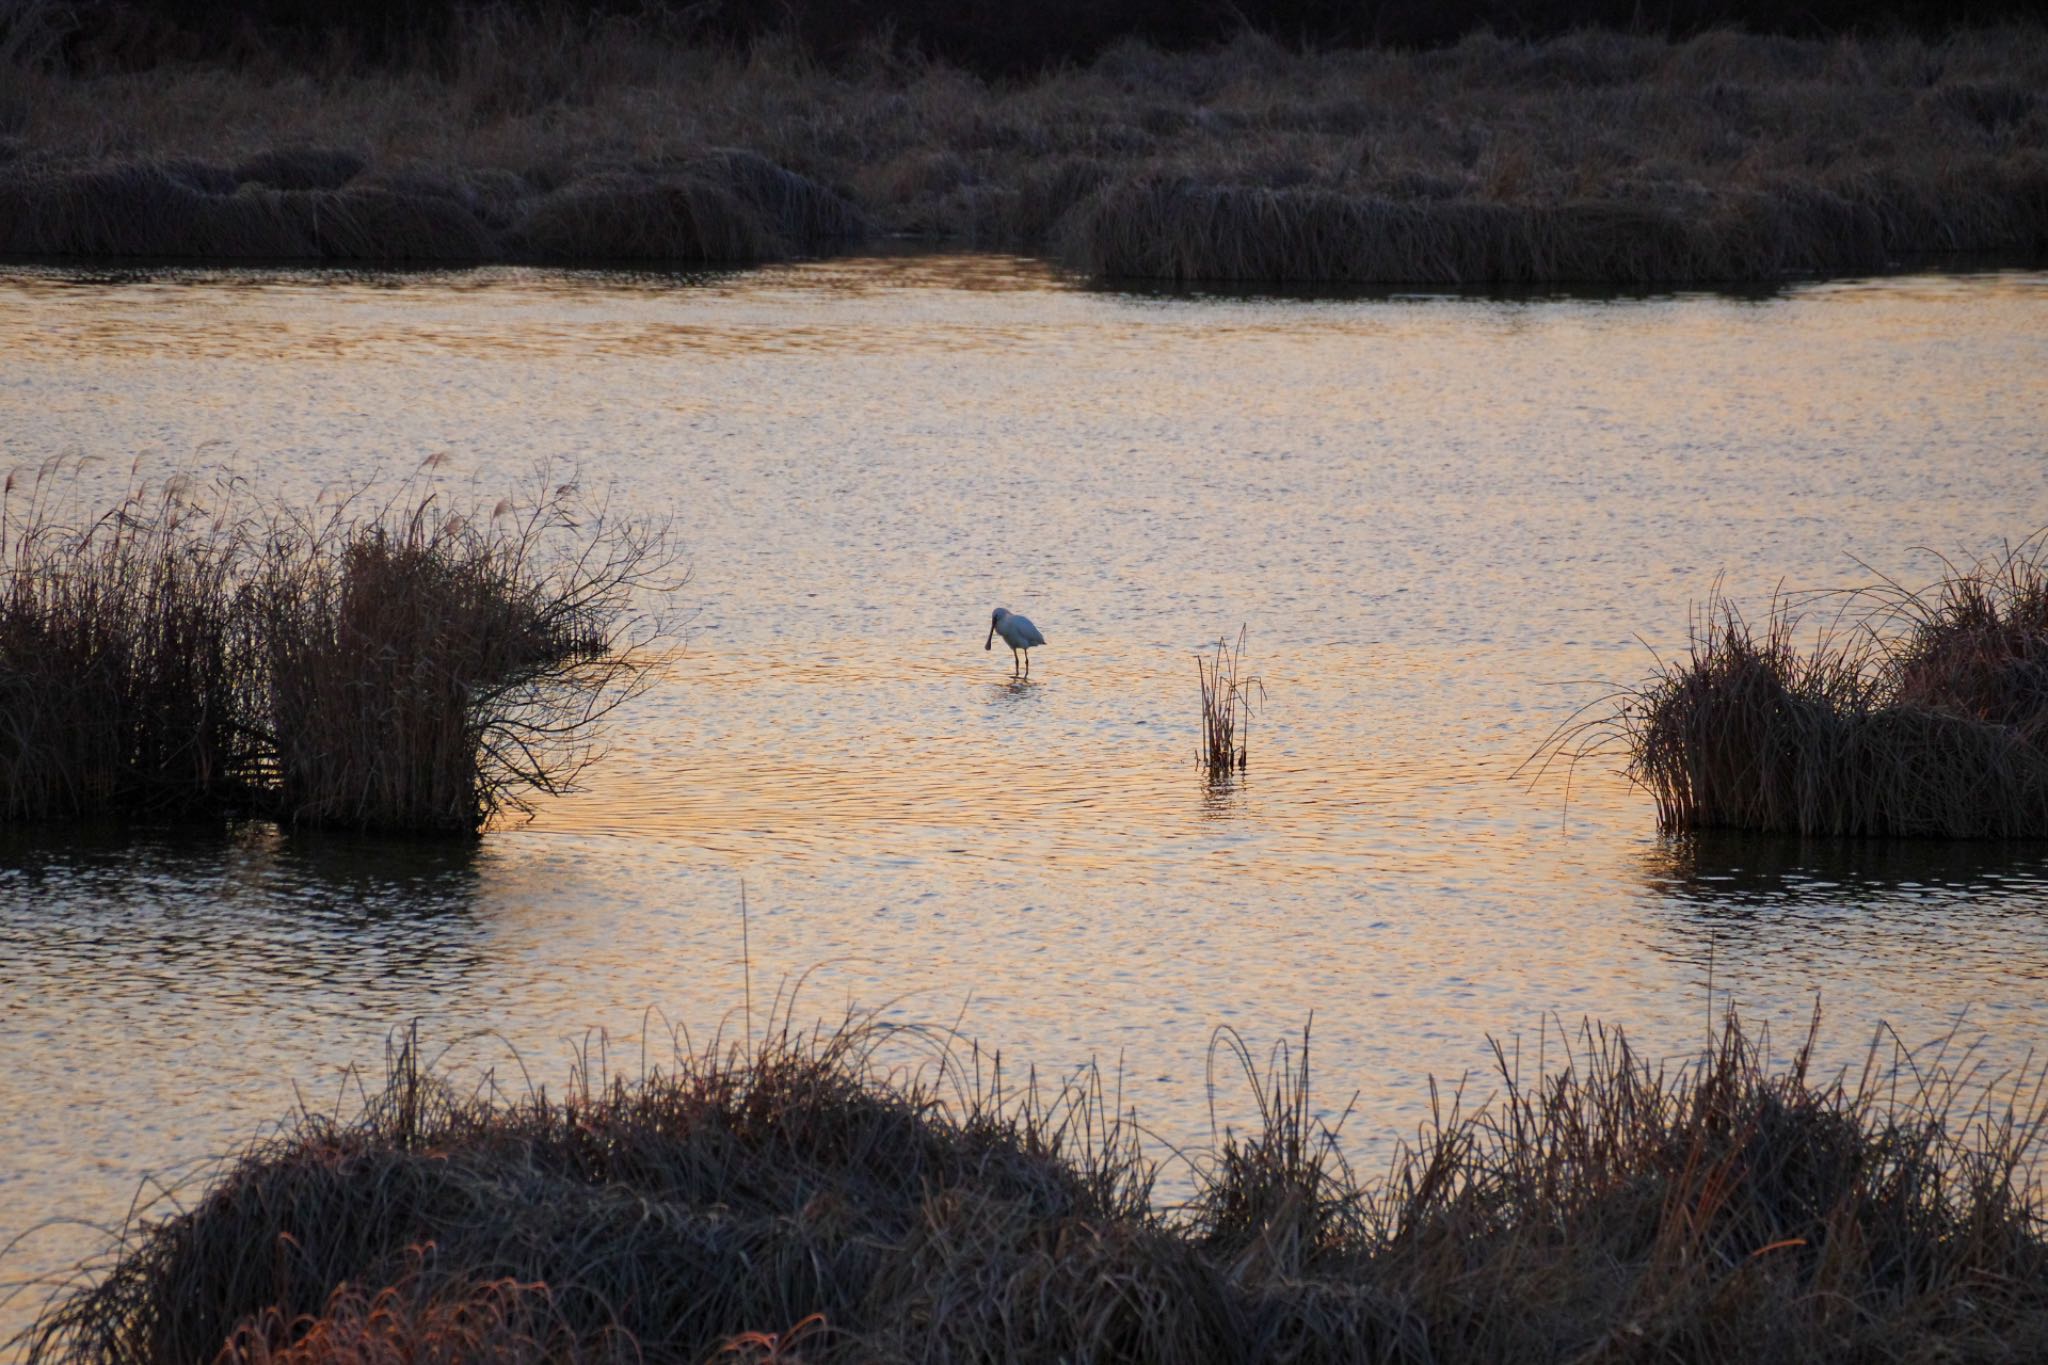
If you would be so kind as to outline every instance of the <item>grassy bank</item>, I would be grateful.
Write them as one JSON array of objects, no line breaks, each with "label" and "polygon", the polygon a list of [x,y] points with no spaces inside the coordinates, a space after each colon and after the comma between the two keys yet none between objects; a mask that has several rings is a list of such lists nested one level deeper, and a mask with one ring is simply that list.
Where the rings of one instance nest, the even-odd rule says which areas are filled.
[{"label": "grassy bank", "polygon": [[61,43],[24,34],[0,50],[0,254],[254,258],[749,261],[841,249],[882,232],[1051,255],[1096,278],[1371,281],[1445,284],[1747,280],[1874,269],[1934,253],[2040,253],[2048,237],[2048,28],[2021,26],[1926,36],[1799,38],[1712,32],[1679,40],[1586,31],[1530,43],[1479,34],[1443,49],[1295,51],[1254,35],[1202,51],[1166,52],[1132,41],[1042,75],[994,80],[876,46],[829,67],[771,40],[743,52],[698,44],[651,20],[539,18],[479,9],[430,56],[366,67],[344,43],[325,60],[264,54],[86,75],[66,68]]},{"label": "grassy bank", "polygon": [[143,484],[102,514],[71,516],[48,470],[41,479],[10,475],[0,499],[0,821],[263,815],[294,826],[468,833],[534,794],[561,790],[588,759],[591,728],[640,681],[646,665],[618,649],[637,588],[663,566],[659,533],[592,519],[571,485],[541,486],[533,499],[467,515],[427,493],[382,507],[346,497],[308,512],[254,507],[236,488]]},{"label": "grassy bank", "polygon": [[[1685,657],[1661,664],[1648,681],[1621,694],[1612,715],[1594,722],[1601,735],[1627,748],[1631,776],[1655,796],[1660,826],[1668,831],[1725,828],[1821,835],[1896,835],[1950,837],[2048,837],[2048,567],[2039,536],[1976,564],[1946,565],[1942,578],[1917,591],[1894,584],[1774,603],[1762,628],[1752,627],[1727,601],[1710,601]],[[1806,647],[1799,644],[1802,613],[1826,622]]]},{"label": "grassy bank", "polygon": [[[1177,50],[1209,45],[1248,31],[1313,48],[1386,44],[1412,48],[1441,46],[1480,30],[1531,40],[1594,27],[1681,38],[1716,28],[1820,38],[1877,30],[1941,34],[1959,25],[2005,22],[2031,13],[2025,0],[1812,0],[1793,8],[1767,0],[1263,0],[782,0],[774,6],[712,6],[652,0],[494,0],[528,14],[587,13],[605,22],[651,25],[667,37],[736,45],[772,37],[794,41],[819,59],[837,65],[879,44],[929,56],[987,75],[1020,75],[1091,60],[1118,41],[1138,40]],[[56,38],[68,59],[80,65],[126,69],[247,52],[253,43],[288,59],[329,59],[339,47],[366,65],[431,59],[454,49],[489,0],[102,0],[60,5],[51,0],[11,0],[16,12]]]},{"label": "grassy bank", "polygon": [[1781,1065],[1731,1018],[1696,1060],[1670,1071],[1648,1065],[1618,1033],[1588,1028],[1558,1071],[1522,1081],[1504,1057],[1494,1100],[1469,1112],[1448,1098],[1378,1180],[1356,1178],[1310,1104],[1306,1043],[1262,1073],[1234,1040],[1264,1121],[1197,1159],[1192,1201],[1162,1210],[1134,1123],[1089,1075],[1055,1091],[1015,1086],[989,1058],[929,1039],[923,1064],[902,1033],[862,1024],[804,1037],[783,1031],[750,1050],[706,1050],[628,1079],[580,1073],[562,1094],[456,1093],[421,1071],[414,1042],[396,1052],[384,1089],[347,1122],[307,1113],[226,1165],[183,1210],[133,1225],[108,1263],[50,1308],[22,1344],[30,1365],[212,1361],[993,1360],[1504,1362],[1702,1360],[2030,1361],[2048,1352],[2048,1251],[2031,1148],[2045,1113],[2032,1077],[1977,1091],[1937,1066],[1868,1068],[1858,1084],[1813,1076],[1806,1046]]}]

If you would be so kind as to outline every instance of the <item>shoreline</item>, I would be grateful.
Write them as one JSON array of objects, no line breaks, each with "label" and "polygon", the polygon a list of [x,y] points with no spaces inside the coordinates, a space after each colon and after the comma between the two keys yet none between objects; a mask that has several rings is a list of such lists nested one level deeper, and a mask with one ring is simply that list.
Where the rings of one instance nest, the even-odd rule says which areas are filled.
[{"label": "shoreline", "polygon": [[[1330,1110],[1312,1093],[1310,1031],[1260,1050],[1226,1027],[1211,1036],[1211,1060],[1249,1093],[1258,1117],[1205,1150],[1156,1154],[1138,1115],[1093,1063],[1063,1077],[1006,1071],[1000,1056],[947,1030],[887,1025],[861,1013],[807,1027],[773,1014],[759,1039],[714,1040],[631,1075],[587,1062],[562,1089],[454,1085],[423,1062],[417,1023],[387,1043],[385,1079],[351,1116],[303,1110],[155,1201],[141,1200],[104,1252],[60,1279],[16,1345],[32,1365],[125,1361],[337,1362],[425,1355],[453,1361],[692,1361],[719,1355],[822,1360],[1016,1359],[1513,1361],[1586,1359],[2032,1359],[2048,1327],[2038,1142],[2044,1115],[2038,1072],[1984,1079],[1965,1056],[1916,1056],[1876,1039],[1859,1080],[1810,1068],[1820,1014],[1787,1059],[1731,1010],[1689,1060],[1652,1062],[1618,1029],[1583,1021],[1533,1076],[1499,1045],[1483,1095],[1459,1084],[1377,1175],[1357,1172],[1339,1140],[1353,1107]],[[1166,1162],[1186,1163],[1188,1195],[1162,1199]]]},{"label": "shoreline", "polygon": [[452,78],[412,71],[311,74],[280,65],[198,65],[83,78],[16,66],[21,112],[0,138],[0,257],[12,259],[733,266],[865,250],[891,240],[1037,256],[1095,283],[1480,287],[1753,285],[1879,272],[1925,256],[2041,258],[2048,245],[2048,28],[2029,26],[1920,38],[1801,40],[1716,32],[1677,42],[1590,31],[1532,44],[1481,36],[1440,51],[1293,53],[1256,36],[1193,54],[1123,43],[1087,66],[1004,83],[909,59],[832,71],[771,45],[744,55],[626,43],[610,29],[562,40],[537,71],[501,41],[457,57]]},{"label": "shoreline", "polygon": [[1805,287],[1919,277],[1955,278],[2048,272],[2048,250],[1922,253],[1867,269],[1750,279],[1627,282],[1560,280],[1516,284],[1492,282],[1439,283],[1394,281],[1089,278],[1051,256],[934,237],[882,237],[862,240],[838,251],[799,254],[746,263],[636,258],[555,259],[514,257],[450,260],[273,257],[0,255],[0,276],[44,273],[111,280],[234,271],[277,276],[456,276],[493,271],[535,271],[546,275],[644,278],[673,277],[678,287],[742,277],[758,271],[897,261],[916,262],[964,258],[1026,262],[1045,271],[1048,285],[1150,298],[1389,302],[1443,298],[1522,303],[1559,301],[1628,302],[1701,295],[1743,301],[1767,301]]}]

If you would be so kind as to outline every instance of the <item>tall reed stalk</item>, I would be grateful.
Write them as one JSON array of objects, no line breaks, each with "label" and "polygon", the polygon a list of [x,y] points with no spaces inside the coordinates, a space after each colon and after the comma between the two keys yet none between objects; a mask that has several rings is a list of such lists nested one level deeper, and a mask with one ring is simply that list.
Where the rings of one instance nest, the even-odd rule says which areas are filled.
[{"label": "tall reed stalk", "polygon": [[1255,693],[1262,701],[1265,693],[1260,678],[1243,672],[1247,629],[1242,626],[1234,646],[1220,637],[1209,655],[1196,654],[1202,713],[1202,739],[1198,757],[1211,780],[1221,780],[1248,767],[1248,740]]}]

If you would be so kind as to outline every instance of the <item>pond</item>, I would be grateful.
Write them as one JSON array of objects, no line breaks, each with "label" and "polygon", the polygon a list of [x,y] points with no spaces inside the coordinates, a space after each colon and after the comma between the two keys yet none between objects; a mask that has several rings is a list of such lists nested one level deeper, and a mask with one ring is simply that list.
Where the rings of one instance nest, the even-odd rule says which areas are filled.
[{"label": "pond", "polygon": [[[29,477],[55,458],[88,499],[170,473],[234,474],[265,497],[413,478],[482,508],[569,463],[619,511],[671,516],[690,576],[672,595],[676,652],[612,726],[584,789],[466,846],[236,830],[0,831],[0,1244],[0,1280],[45,1273],[96,1247],[150,1172],[169,1182],[304,1105],[344,1109],[347,1067],[378,1071],[388,1034],[414,1020],[451,1072],[557,1084],[601,1035],[614,1067],[752,1025],[799,980],[798,1022],[861,1008],[970,1035],[1048,1076],[1099,1058],[1166,1150],[1251,1112],[1211,1040],[1227,1026],[1259,1052],[1312,1021],[1318,1092],[1365,1163],[1424,1114],[1430,1074],[1488,1091],[1489,1035],[1534,1067],[1582,1017],[1625,1026],[1651,1057],[1687,1054],[1730,1001],[1791,1051],[1818,1001],[1829,1064],[1856,1064],[1881,1027],[1915,1047],[1952,1034],[1996,1072],[2048,1039],[2048,847],[1659,837],[1649,799],[1599,763],[1534,779],[1521,765],[1572,710],[1684,645],[1689,611],[1716,585],[1760,612],[1773,590],[1936,577],[1933,550],[1969,554],[2048,525],[2048,274],[2012,272],[1822,283],[1756,296],[1291,299],[1091,292],[1023,259],[883,255],[695,277],[495,269],[449,273],[0,270],[0,464]],[[1197,650],[1242,626],[1263,688],[1242,780],[1212,789],[1197,765]],[[1029,614],[1048,636],[1026,682],[982,642],[996,604]],[[21,1295],[0,1312],[0,1336],[33,1308]]]}]

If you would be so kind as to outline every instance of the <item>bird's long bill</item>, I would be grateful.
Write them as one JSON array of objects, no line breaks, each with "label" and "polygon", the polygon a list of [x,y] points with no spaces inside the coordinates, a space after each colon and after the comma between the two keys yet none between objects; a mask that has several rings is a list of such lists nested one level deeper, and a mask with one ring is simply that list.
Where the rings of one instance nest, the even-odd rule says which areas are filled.
[{"label": "bird's long bill", "polygon": [[994,624],[992,623],[989,631],[987,640],[985,643],[985,650],[992,650],[992,643],[995,630]]}]

